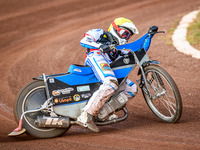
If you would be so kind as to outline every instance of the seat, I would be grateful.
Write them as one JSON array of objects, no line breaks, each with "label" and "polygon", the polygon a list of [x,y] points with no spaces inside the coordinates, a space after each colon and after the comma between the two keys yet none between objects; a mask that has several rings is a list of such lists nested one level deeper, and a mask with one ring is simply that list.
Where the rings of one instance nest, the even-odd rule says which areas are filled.
[{"label": "seat", "polygon": [[70,65],[68,72],[73,74],[88,75],[93,73],[92,69],[90,68],[92,67],[81,65],[74,64]]}]

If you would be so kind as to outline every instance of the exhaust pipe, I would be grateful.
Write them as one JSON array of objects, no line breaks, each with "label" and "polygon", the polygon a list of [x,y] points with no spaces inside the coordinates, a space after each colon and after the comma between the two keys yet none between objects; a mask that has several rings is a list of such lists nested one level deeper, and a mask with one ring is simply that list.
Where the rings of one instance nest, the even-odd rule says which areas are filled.
[{"label": "exhaust pipe", "polygon": [[52,117],[42,116],[38,116],[36,120],[35,121],[35,125],[36,125],[41,128],[69,128],[70,126],[70,121],[69,117]]}]

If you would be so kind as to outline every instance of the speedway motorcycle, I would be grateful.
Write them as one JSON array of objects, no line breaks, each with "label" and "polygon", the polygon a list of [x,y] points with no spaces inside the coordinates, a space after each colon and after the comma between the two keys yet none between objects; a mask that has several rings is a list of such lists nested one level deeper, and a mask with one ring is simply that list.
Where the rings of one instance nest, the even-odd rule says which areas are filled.
[{"label": "speedway motorcycle", "polygon": [[[9,136],[17,136],[25,133],[37,138],[50,138],[60,136],[69,130],[71,126],[76,124],[76,119],[81,113],[81,109],[85,106],[92,95],[99,87],[102,83],[96,78],[90,66],[76,65],[75,64],[70,66],[67,73],[48,75],[43,74],[42,76],[34,78],[32,82],[25,86],[19,94],[16,100],[14,108],[14,115],[17,122],[19,122],[19,127],[9,134]],[[126,49],[130,51],[128,54],[124,55],[114,62],[110,64],[110,66],[114,72],[119,82],[119,87],[112,97],[108,100],[100,111],[95,119],[96,125],[101,126],[112,124],[126,120],[128,116],[128,109],[126,108],[127,98],[122,92],[125,88],[127,78],[137,65],[139,66],[138,74],[139,78],[137,81],[148,106],[155,115],[157,117],[164,122],[173,123],[177,122],[180,118],[182,113],[182,102],[179,90],[176,84],[170,75],[162,68],[158,66],[159,62],[154,60],[150,60],[147,54],[152,38],[156,33],[164,33],[164,31],[158,31],[158,26],[153,26],[149,28],[148,32],[136,41],[124,45],[116,46],[114,47],[118,50]],[[117,113],[120,112],[119,117],[110,117],[113,113]]]}]

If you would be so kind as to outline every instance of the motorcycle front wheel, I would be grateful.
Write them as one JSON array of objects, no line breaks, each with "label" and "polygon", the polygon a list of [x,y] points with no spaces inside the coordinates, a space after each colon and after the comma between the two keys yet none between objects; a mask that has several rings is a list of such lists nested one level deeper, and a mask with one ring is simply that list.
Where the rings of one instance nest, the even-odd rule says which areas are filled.
[{"label": "motorcycle front wheel", "polygon": [[147,87],[144,85],[142,88],[142,92],[146,102],[149,107],[154,114],[160,119],[165,122],[172,123],[173,123],[177,122],[180,118],[182,114],[182,101],[180,93],[178,88],[176,84],[172,78],[164,69],[159,66],[155,65],[151,65],[144,68],[145,75],[147,80],[147,85],[149,90],[149,94],[147,91]]},{"label": "motorcycle front wheel", "polygon": [[[42,81],[34,81],[30,83],[24,88],[22,90],[19,94],[15,102],[14,113],[15,118],[17,122],[18,122],[22,114],[26,111],[30,110],[34,110],[40,108],[43,103],[47,100],[45,90],[44,82]],[[46,113],[40,112],[33,112],[35,113],[30,113],[25,115],[23,119],[23,126],[26,130],[26,132],[27,134],[37,138],[50,138],[59,136],[65,133],[69,128],[65,129],[51,128],[39,128],[35,123],[36,118],[37,120],[37,116],[41,116],[45,115],[46,116],[50,116]]]}]

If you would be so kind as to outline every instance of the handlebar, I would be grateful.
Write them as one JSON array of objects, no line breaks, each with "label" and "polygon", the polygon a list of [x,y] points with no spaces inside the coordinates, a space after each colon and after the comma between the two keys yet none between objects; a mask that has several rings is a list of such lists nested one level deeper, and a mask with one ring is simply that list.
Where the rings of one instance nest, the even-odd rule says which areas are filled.
[{"label": "handlebar", "polygon": [[134,52],[135,52],[142,49],[143,48],[144,48],[146,52],[148,50],[151,43],[151,40],[153,36],[157,33],[165,33],[165,31],[158,31],[158,27],[156,26],[151,26],[149,29],[149,31],[147,33],[137,40],[133,42],[127,44],[115,46],[116,49],[118,50],[125,49],[129,49],[133,51]]},{"label": "handlebar", "polygon": [[151,26],[149,29],[148,34],[153,36],[154,34],[159,33],[165,33],[165,31],[158,31],[158,27],[156,26]]},{"label": "handlebar", "polygon": [[158,31],[155,33],[165,33],[165,31]]}]

